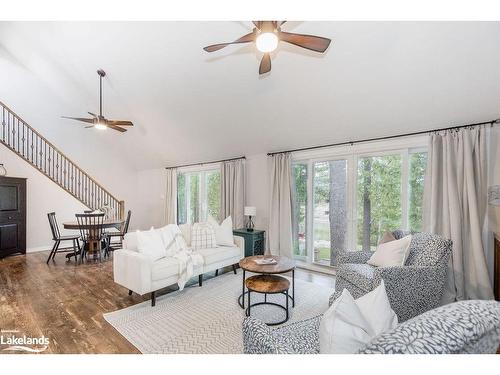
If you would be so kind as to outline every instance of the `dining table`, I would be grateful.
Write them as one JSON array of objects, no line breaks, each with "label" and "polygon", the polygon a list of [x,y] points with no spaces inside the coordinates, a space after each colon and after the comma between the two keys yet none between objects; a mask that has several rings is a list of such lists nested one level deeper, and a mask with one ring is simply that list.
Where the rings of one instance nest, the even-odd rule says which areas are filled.
[{"label": "dining table", "polygon": [[[105,219],[102,224],[103,229],[115,228],[120,230],[125,221],[124,219]],[[64,229],[71,230],[78,230],[82,229],[82,225],[81,225],[76,221],[71,221],[69,222],[63,222]],[[87,248],[85,249],[91,251],[99,248],[98,243],[94,243],[92,244],[84,244]],[[97,225],[84,225],[83,228],[91,231],[95,228],[95,230],[99,230]],[[75,255],[69,252],[65,257],[70,258]],[[105,243],[101,242],[101,250]],[[78,256],[81,252],[79,249],[77,253]]]}]

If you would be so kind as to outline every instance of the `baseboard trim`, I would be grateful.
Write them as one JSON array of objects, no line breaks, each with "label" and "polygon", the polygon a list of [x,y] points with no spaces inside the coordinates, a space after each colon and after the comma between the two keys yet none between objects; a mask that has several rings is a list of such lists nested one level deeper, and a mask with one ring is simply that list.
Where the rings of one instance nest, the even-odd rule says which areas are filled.
[{"label": "baseboard trim", "polygon": [[35,253],[37,252],[48,251],[52,249],[52,246],[48,245],[50,246],[42,246],[27,248],[26,253]]},{"label": "baseboard trim", "polygon": [[304,269],[310,271],[312,271],[326,274],[335,276],[336,274],[336,268],[332,267],[319,265],[315,264],[311,264],[303,261],[297,260],[296,259],[296,264],[297,268]]}]

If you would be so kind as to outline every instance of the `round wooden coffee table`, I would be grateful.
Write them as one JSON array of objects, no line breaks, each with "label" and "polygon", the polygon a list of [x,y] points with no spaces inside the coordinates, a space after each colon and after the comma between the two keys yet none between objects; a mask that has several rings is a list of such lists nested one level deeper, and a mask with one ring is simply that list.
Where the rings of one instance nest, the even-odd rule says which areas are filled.
[{"label": "round wooden coffee table", "polygon": [[[246,272],[257,273],[257,274],[266,275],[281,274],[291,272],[292,276],[292,296],[287,292],[287,299],[290,298],[292,302],[292,307],[295,307],[294,281],[295,261],[289,258],[281,256],[261,255],[243,258],[239,263],[240,268],[243,270],[242,287],[242,293],[237,300],[241,308],[245,309],[245,295],[249,293],[245,288]],[[276,260],[276,264],[259,264],[255,261],[260,259],[272,259]]]},{"label": "round wooden coffee table", "polygon": [[[261,274],[252,276],[246,279],[245,283],[248,290],[248,308],[245,310],[246,316],[250,316],[252,307],[260,305],[272,305],[280,308],[285,311],[285,318],[279,322],[265,323],[270,326],[282,324],[289,320],[289,313],[288,292],[290,285],[290,281],[287,279],[281,276],[269,274]],[[285,297],[285,306],[279,304],[275,302],[267,302],[267,294],[283,294]],[[254,292],[264,294],[264,302],[251,303],[251,292]]]}]

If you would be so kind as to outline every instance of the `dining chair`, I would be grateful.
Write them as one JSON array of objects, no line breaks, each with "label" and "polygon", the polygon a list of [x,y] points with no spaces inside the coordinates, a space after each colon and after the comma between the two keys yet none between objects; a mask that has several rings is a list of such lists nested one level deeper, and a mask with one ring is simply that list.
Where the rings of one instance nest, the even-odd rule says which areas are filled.
[{"label": "dining chair", "polygon": [[[109,243],[108,249],[111,251],[121,248],[123,244],[123,240],[126,233],[128,232],[131,215],[131,210],[128,210],[126,219],[121,226],[120,230],[116,231],[106,232],[106,236],[108,237],[108,245]],[[112,242],[113,237],[114,238],[118,238],[118,241],[114,242]]]},{"label": "dining chair", "polygon": [[[78,253],[77,249],[81,251],[79,241],[80,235],[66,235],[62,236],[60,233],[57,221],[55,211],[47,214],[50,227],[52,233],[52,237],[54,244],[46,263],[48,264],[51,259],[54,260],[55,256],[57,252],[61,252],[65,253],[72,252],[75,257],[75,263],[78,259]],[[72,241],[72,247],[67,247],[59,248],[60,244],[65,241]]]},{"label": "dining chair", "polygon": [[78,224],[84,246],[82,247],[81,256],[81,263],[86,257],[88,252],[93,252],[94,254],[99,253],[99,260],[102,261],[102,243],[104,240],[105,246],[105,251],[108,252],[108,241],[103,229],[104,213],[97,214],[87,213],[83,214],[75,214]]}]

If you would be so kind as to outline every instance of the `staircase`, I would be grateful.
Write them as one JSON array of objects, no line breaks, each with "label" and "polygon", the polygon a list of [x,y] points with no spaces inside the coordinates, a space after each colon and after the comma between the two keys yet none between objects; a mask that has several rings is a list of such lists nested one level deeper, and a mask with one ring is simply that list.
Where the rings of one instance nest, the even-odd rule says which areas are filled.
[{"label": "staircase", "polygon": [[79,167],[39,133],[25,122],[4,104],[0,102],[1,119],[0,134],[0,142],[50,179],[90,209],[95,210],[105,206],[110,207],[109,219],[124,219],[124,202],[117,199]]}]

